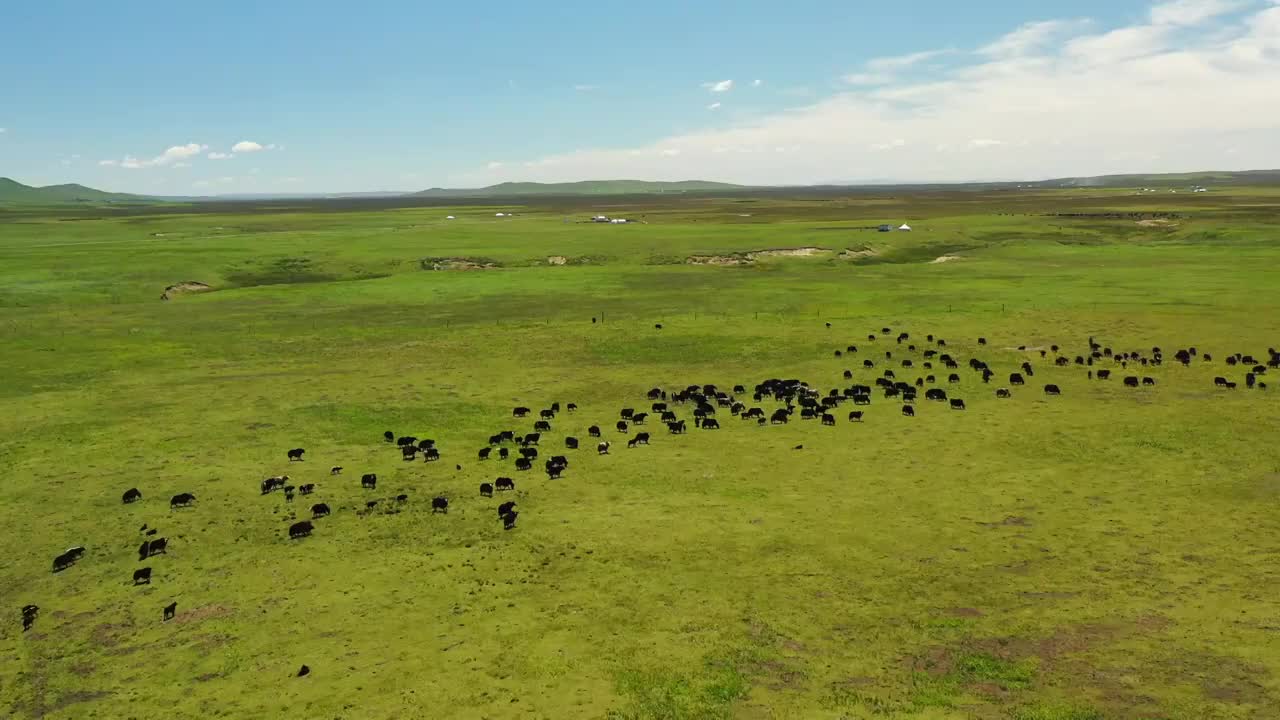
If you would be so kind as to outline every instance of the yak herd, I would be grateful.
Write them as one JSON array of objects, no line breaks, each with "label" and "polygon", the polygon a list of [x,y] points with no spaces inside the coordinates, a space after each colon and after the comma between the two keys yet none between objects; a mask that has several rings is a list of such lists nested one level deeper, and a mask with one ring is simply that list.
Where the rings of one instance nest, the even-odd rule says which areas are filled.
[{"label": "yak herd", "polygon": [[[689,426],[681,411],[690,407],[693,427],[707,431],[719,430],[725,415],[763,426],[818,419],[821,426],[837,425],[837,408],[846,402],[856,408],[847,413],[849,422],[863,422],[877,390],[884,401],[899,405],[902,416],[916,417],[918,395],[956,411],[967,410],[965,399],[947,394],[961,383],[962,360],[947,349],[946,340],[928,334],[918,349],[909,333],[884,328],[866,337],[870,347],[892,337],[890,349],[861,352],[856,344],[833,351],[837,360],[859,355],[863,372],[876,375],[872,383],[830,388],[826,393],[800,380],[765,379],[749,390],[741,384],[724,391],[713,384],[693,384],[671,391],[656,386],[646,393],[649,409],[621,408],[612,429],[633,449],[650,444],[649,420],[655,417],[671,435],[685,435]],[[1147,350],[1115,350],[1089,338],[1087,351],[1071,356],[1055,344],[1045,348],[1016,347],[1024,359],[1006,375],[1008,383],[994,390],[996,399],[1012,399],[1015,387],[1024,386],[1037,375],[1033,358],[1061,369],[1073,368],[1091,382],[1109,382],[1114,374],[1123,376],[1122,385],[1128,388],[1151,387],[1157,382],[1148,372],[1166,363],[1166,353],[1156,346]],[[563,409],[558,401],[539,411],[530,431],[523,434],[505,428],[490,435],[475,457],[481,463],[501,463],[512,459],[516,474],[533,470],[545,437]],[[1214,388],[1230,392],[1242,383],[1249,390],[1265,390],[1267,369],[1280,369],[1280,353],[1270,347],[1264,360],[1241,352],[1222,357],[1229,371],[1244,372],[1240,382],[1221,375],[1214,377]],[[435,441],[386,431],[382,442],[395,448],[403,461],[439,462],[442,454]],[[280,491],[289,505],[297,495],[308,496],[319,490],[316,481],[294,485],[289,475],[268,476],[257,485],[262,497]],[[294,521],[287,530],[290,541],[310,537],[318,521],[334,512],[327,502],[316,502],[309,507],[311,519]],[[144,524],[139,530],[144,536],[138,548],[139,563],[167,553],[168,540]],[[977,338],[977,352],[963,362],[985,384],[991,384],[997,373],[989,362],[978,357],[988,345],[986,338]],[[479,485],[479,496],[485,500],[516,490],[516,479],[505,475]],[[1172,361],[1185,366],[1214,362],[1211,355],[1189,346],[1172,352]],[[62,572],[74,566],[87,552],[83,546],[72,547],[54,557],[53,572]],[[514,499],[496,504],[496,517],[506,531],[514,529],[519,513]],[[570,466],[568,455],[551,455],[542,464],[548,479],[560,479]],[[599,424],[585,428],[599,456],[609,456],[612,445]],[[190,508],[197,502],[193,493],[182,492],[169,499],[172,512]],[[30,603],[22,608],[23,630],[33,627],[41,608]],[[431,513],[448,515],[451,499],[442,495],[431,498]],[[134,586],[152,583],[152,567],[143,566],[132,573]],[[132,487],[122,494],[122,504],[131,505],[143,500],[141,490]],[[362,473],[359,483],[362,490],[376,490],[378,479],[375,473]],[[285,453],[289,463],[304,463],[305,448],[291,448]],[[512,419],[527,420],[535,411],[521,405],[512,409]],[[565,451],[577,451],[582,443],[572,434],[562,438]],[[1041,391],[1051,397],[1063,394],[1059,384],[1045,382]],[[176,601],[163,607],[163,621],[171,620],[176,614]],[[386,502],[398,508],[409,502],[408,494],[400,494]],[[365,501],[365,512],[373,511],[381,500]],[[331,466],[329,476],[341,477],[343,466]],[[568,402],[563,411],[574,415],[578,405]],[[842,378],[852,381],[855,371],[846,368]],[[771,411],[756,404],[768,401],[775,404]]]}]

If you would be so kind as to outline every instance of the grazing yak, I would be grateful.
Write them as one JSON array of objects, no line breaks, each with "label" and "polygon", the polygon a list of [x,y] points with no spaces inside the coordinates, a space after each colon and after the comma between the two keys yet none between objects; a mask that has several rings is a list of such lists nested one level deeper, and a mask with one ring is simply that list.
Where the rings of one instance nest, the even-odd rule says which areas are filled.
[{"label": "grazing yak", "polygon": [[596,425],[593,425],[588,428],[588,433],[590,437],[598,438],[601,437],[601,431],[600,427]]},{"label": "grazing yak", "polygon": [[567,449],[576,450],[579,446],[579,440],[574,437],[565,437],[565,445]]},{"label": "grazing yak", "polygon": [[131,504],[141,499],[143,494],[136,488],[131,488],[123,493],[122,498],[123,504]]},{"label": "grazing yak", "polygon": [[530,413],[530,409],[526,407],[514,407],[511,415],[515,418],[522,418],[526,416]]},{"label": "grazing yak", "polygon": [[1004,388],[999,388],[996,392],[996,397],[998,398],[1007,399],[1012,397],[1010,389]]},{"label": "grazing yak", "polygon": [[628,423],[620,419],[616,424],[617,432],[626,434],[628,431]]},{"label": "grazing yak", "polygon": [[[500,518],[503,523],[504,530],[509,530],[514,529],[517,518],[519,513],[514,511],[502,515]],[[661,328],[661,326],[659,325],[655,327]]]},{"label": "grazing yak", "polygon": [[708,418],[703,421],[701,426],[703,430],[717,430],[721,428],[717,420],[713,418]]},{"label": "grazing yak", "polygon": [[497,513],[499,517],[513,511],[516,506],[516,501],[507,501],[499,505],[497,509]]},{"label": "grazing yak", "polygon": [[1016,386],[1020,386],[1025,384],[1025,380],[1022,374],[1016,373],[1011,373],[1009,377],[1009,384]]},{"label": "grazing yak", "polygon": [[915,417],[915,410],[913,406],[909,405],[903,405],[901,411],[903,416],[910,417]]},{"label": "grazing yak", "polygon": [[73,551],[74,548],[55,557],[53,564],[53,572],[57,573],[71,566],[80,558],[81,554]]},{"label": "grazing yak", "polygon": [[605,455],[609,454],[610,442],[605,441],[598,444],[597,449],[599,455]]},{"label": "grazing yak", "polygon": [[287,451],[287,456],[289,461],[302,461],[306,449],[299,448],[295,448]]},{"label": "grazing yak", "polygon": [[371,473],[367,474],[364,474],[361,479],[361,486],[365,489],[376,489],[377,478],[376,474]]},{"label": "grazing yak", "polygon": [[513,479],[506,477],[500,477],[495,480],[494,487],[495,490],[500,492],[507,491],[513,491],[515,488],[515,484]]},{"label": "grazing yak", "polygon": [[494,492],[494,488],[493,484],[487,483],[480,483],[480,495],[483,497],[492,497]]},{"label": "grazing yak", "polygon": [[1060,388],[1055,384],[1046,384],[1044,387],[1044,394],[1052,396],[1057,396],[1061,394]]},{"label": "grazing yak", "polygon": [[549,422],[540,420],[534,423],[534,430],[540,432],[550,432],[552,428]]},{"label": "grazing yak", "polygon": [[499,449],[499,459],[504,461],[508,459],[509,455],[509,449],[504,447]]},{"label": "grazing yak", "polygon": [[852,422],[862,422],[864,414],[862,411],[853,411],[848,414],[848,420]]},{"label": "grazing yak", "polygon": [[520,455],[524,458],[532,460],[537,458],[539,454],[538,449],[534,448],[520,448],[519,451]]},{"label": "grazing yak", "polygon": [[488,447],[484,447],[478,451],[478,460],[483,461],[488,460],[490,456],[492,448]]},{"label": "grazing yak", "polygon": [[300,521],[291,525],[289,529],[289,538],[296,539],[309,536],[314,528],[312,521]]},{"label": "grazing yak", "polygon": [[952,410],[965,410],[966,408],[964,400],[960,399],[950,399],[950,406]]},{"label": "grazing yak", "polygon": [[328,516],[331,512],[330,507],[324,503],[313,504],[311,508],[313,519],[316,519]]},{"label": "grazing yak", "polygon": [[39,607],[33,604],[29,604],[22,607],[23,625],[24,632],[28,631],[34,624],[35,619],[38,617],[39,611]]},{"label": "grazing yak", "polygon": [[168,621],[175,618],[177,602],[175,601],[163,608],[163,621]]},{"label": "grazing yak", "polygon": [[383,435],[385,441],[389,443],[394,442],[395,436],[392,431],[385,431]]},{"label": "grazing yak", "polygon": [[667,425],[670,433],[675,434],[681,434],[686,432],[686,423],[683,419],[678,421],[668,422]]},{"label": "grazing yak", "polygon": [[429,448],[424,451],[424,462],[432,462],[440,460],[440,453],[438,449],[434,448]]},{"label": "grazing yak", "polygon": [[827,426],[834,426],[836,422],[834,415],[828,413],[824,413],[821,417],[821,421],[822,425]]},{"label": "grazing yak", "polygon": [[532,465],[532,461],[528,458],[521,457],[523,458],[517,458],[515,462],[515,467],[517,471],[527,471],[531,469]]},{"label": "grazing yak", "polygon": [[432,510],[433,514],[438,512],[447,514],[449,502],[445,497],[436,497],[432,499]]},{"label": "grazing yak", "polygon": [[406,445],[401,448],[402,458],[405,461],[412,461],[416,459],[417,450],[416,446],[410,445]]},{"label": "grazing yak", "polygon": [[170,508],[187,507],[194,503],[196,499],[193,493],[180,493],[171,498]]},{"label": "grazing yak", "polygon": [[1135,387],[1135,388],[1140,386],[1140,378],[1136,376],[1126,376],[1123,382],[1126,387]]}]

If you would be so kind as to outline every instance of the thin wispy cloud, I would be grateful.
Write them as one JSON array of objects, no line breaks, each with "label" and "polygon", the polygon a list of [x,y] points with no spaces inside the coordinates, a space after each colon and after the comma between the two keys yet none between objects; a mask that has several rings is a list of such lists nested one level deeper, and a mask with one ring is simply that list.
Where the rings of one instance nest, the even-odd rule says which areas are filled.
[{"label": "thin wispy cloud", "polygon": [[723,93],[728,92],[734,88],[734,81],[730,79],[721,81],[704,83],[702,87],[713,93]]},{"label": "thin wispy cloud", "polygon": [[848,74],[843,78],[845,82],[851,85],[870,85],[885,84],[893,81],[900,72],[947,54],[950,50],[931,50],[896,56],[892,56],[875,58],[866,62],[860,71]]},{"label": "thin wispy cloud", "polygon": [[707,109],[713,111],[720,109],[722,107],[722,103],[716,102],[707,106]]},{"label": "thin wispy cloud", "polygon": [[573,89],[578,92],[592,92],[600,88],[599,86],[590,84],[579,84],[573,86]]},{"label": "thin wispy cloud", "polygon": [[[766,184],[818,182],[855,167],[860,177],[946,180],[1026,179],[1140,171],[1153,172],[1214,168],[1237,169],[1280,166],[1280,0],[1256,0],[1245,5],[1227,0],[1177,0],[1150,4],[1146,13],[1126,25],[1112,25],[1068,15],[1010,28],[1003,36],[968,48],[920,48],[906,54],[873,60],[856,69],[841,90],[787,109],[694,132],[669,135],[640,146],[579,150],[532,159],[533,168],[510,167],[469,175],[482,183],[511,179],[554,181],[610,176],[656,179],[684,176]],[[760,153],[770,153],[769,163],[759,163]]]},{"label": "thin wispy cloud", "polygon": [[211,152],[206,156],[210,160],[223,160],[230,159],[234,156],[232,154],[219,152]]}]

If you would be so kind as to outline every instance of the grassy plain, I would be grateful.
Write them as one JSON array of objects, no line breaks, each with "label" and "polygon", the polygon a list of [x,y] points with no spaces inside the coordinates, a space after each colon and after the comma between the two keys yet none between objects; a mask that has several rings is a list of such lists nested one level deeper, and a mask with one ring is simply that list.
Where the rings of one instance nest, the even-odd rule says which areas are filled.
[{"label": "grassy plain", "polygon": [[[1143,197],[1116,190],[526,200],[523,206],[362,203],[0,212],[0,604],[14,613],[0,628],[0,705],[16,717],[597,718],[870,718],[1034,720],[1273,718],[1280,703],[1279,390],[1216,392],[1214,375],[1243,376],[1221,359],[1280,345],[1279,191],[1261,188]],[[654,423],[652,448],[626,450],[610,427],[622,406],[643,407],[647,388],[799,377],[824,390],[870,380],[906,348],[865,336],[884,327],[945,337],[953,355],[988,359],[1001,379],[1026,357],[1019,344],[1083,355],[1090,335],[1119,351],[1195,345],[1215,362],[1140,370],[1159,384],[1135,392],[1038,359],[1033,383],[1002,402],[967,369],[952,393],[968,401],[964,414],[926,403],[912,420],[878,396],[863,424],[756,426],[722,416],[723,430],[672,437]],[[566,433],[585,440],[562,481],[474,458],[492,432],[530,427],[509,417],[513,404],[540,408],[558,400],[581,408],[556,417],[543,454],[561,453]],[[501,474],[516,477],[520,527],[506,533],[476,486]],[[833,253],[731,266],[687,265],[689,256],[820,246]],[[151,586],[130,586],[143,522],[170,539]],[[385,429],[437,439],[443,462],[406,464],[379,439]],[[279,472],[320,486],[313,498],[259,497],[259,480]],[[287,522],[318,500],[335,507],[309,540],[288,541]],[[489,271],[424,271],[441,257],[495,264]],[[72,544],[89,549],[76,567],[50,574],[51,558]],[[193,279],[216,291],[160,301],[165,286]],[[594,422],[616,443],[611,456],[597,457],[584,436]],[[599,212],[644,220],[625,227],[572,223]],[[43,607],[35,628],[23,634],[16,609],[30,602]],[[166,498],[186,490],[200,498],[194,509],[170,512]],[[428,511],[437,493],[453,499],[448,516]],[[136,485],[145,500],[122,507],[119,494]],[[907,220],[911,234],[863,229]],[[378,491],[361,491],[360,473],[377,472]],[[285,462],[289,447],[307,447],[305,463]],[[161,607],[176,599],[177,619],[161,624]],[[1042,397],[1043,382],[1060,384],[1063,397]],[[387,498],[410,494],[397,513]]]}]

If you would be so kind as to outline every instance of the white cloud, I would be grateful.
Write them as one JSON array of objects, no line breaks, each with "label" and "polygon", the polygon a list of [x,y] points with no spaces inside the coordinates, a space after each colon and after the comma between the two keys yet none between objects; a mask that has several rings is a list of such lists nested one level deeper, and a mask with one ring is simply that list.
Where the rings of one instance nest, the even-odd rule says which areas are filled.
[{"label": "white cloud", "polygon": [[207,156],[208,159],[213,160],[221,160],[230,159],[235,157],[231,154],[219,152],[210,152]]},{"label": "white cloud", "polygon": [[721,81],[704,83],[702,87],[703,87],[713,93],[724,93],[733,89],[734,85],[734,81],[730,79]]},{"label": "white cloud", "polygon": [[861,71],[849,74],[843,78],[846,83],[853,85],[873,85],[886,84],[893,81],[898,73],[938,57],[948,54],[950,50],[933,50],[913,53],[899,56],[879,57],[866,62]]},{"label": "white cloud", "polygon": [[263,145],[259,143],[251,141],[241,141],[232,146],[232,152],[238,154],[245,154],[277,149],[277,146],[273,144]]},{"label": "white cloud", "polygon": [[498,161],[492,161],[487,164],[487,168],[491,170],[495,169],[499,169],[505,166],[505,163]]},{"label": "white cloud", "polygon": [[707,109],[713,111],[720,109],[722,107],[722,103],[716,102],[707,106]]},{"label": "white cloud", "polygon": [[[1227,5],[1207,0],[1194,4],[1157,3],[1148,14],[1127,25],[1049,18],[1051,25],[1012,27],[1006,36],[973,51],[950,50],[943,65],[932,62],[942,51],[925,51],[866,63],[859,72],[899,77],[889,86],[851,86],[783,110],[733,121],[728,118],[717,128],[660,136],[641,146],[583,149],[535,159],[534,168],[511,165],[454,179],[487,184],[507,179],[553,181],[622,176],[650,179],[693,177],[763,184],[787,184],[864,178],[949,181],[1047,178],[1122,172],[1147,172],[1280,167],[1280,2],[1273,1],[1227,16],[1219,10]],[[762,164],[755,155],[778,147],[790,149]],[[899,139],[904,143],[887,153],[875,147]],[[1232,148],[1249,148],[1232,156]]]},{"label": "white cloud", "polygon": [[187,166],[184,161],[197,155],[207,150],[209,146],[196,143],[189,143],[184,145],[171,146],[159,155],[149,159],[142,159],[131,156],[127,156],[119,161],[109,160],[99,161],[100,166],[117,166],[127,169],[138,169],[176,165],[180,167]]},{"label": "white cloud", "polygon": [[1027,23],[978,51],[982,54],[999,58],[1016,57],[1041,48],[1050,41],[1064,34],[1082,30],[1090,23],[1086,20],[1051,20]]},{"label": "white cloud", "polygon": [[1158,25],[1194,26],[1221,15],[1235,12],[1248,4],[1239,0],[1171,0],[1152,6],[1150,13],[1151,22]]},{"label": "white cloud", "polygon": [[764,82],[760,79],[754,79],[751,86],[757,88],[762,86]]},{"label": "white cloud", "polygon": [[573,85],[573,90],[580,92],[590,92],[594,91],[598,89],[598,85],[584,84]]}]

